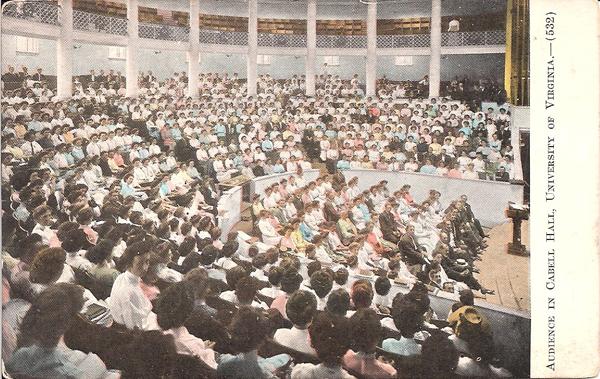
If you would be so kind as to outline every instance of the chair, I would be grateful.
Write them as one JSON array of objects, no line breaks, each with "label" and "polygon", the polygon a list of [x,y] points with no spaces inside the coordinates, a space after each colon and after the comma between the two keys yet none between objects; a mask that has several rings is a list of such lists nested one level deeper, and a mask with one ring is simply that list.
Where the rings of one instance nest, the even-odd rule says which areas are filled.
[{"label": "chair", "polygon": [[395,367],[398,372],[398,377],[413,377],[415,373],[421,372],[422,360],[420,355],[404,356],[383,350],[379,345],[376,349],[376,355],[385,357]]},{"label": "chair", "polygon": [[216,309],[218,312],[216,318],[220,321],[225,325],[229,324],[238,310],[238,307],[234,304],[221,298],[217,296],[211,296],[206,299],[206,304],[211,307]]},{"label": "chair", "polygon": [[177,354],[175,366],[172,375],[175,378],[187,379],[198,378],[206,378],[208,379],[217,378],[216,368],[214,369],[208,365],[202,360],[190,355]]},{"label": "chair", "polygon": [[259,354],[264,357],[268,357],[273,356],[279,354],[288,354],[293,358],[295,363],[310,363],[317,364],[321,362],[316,356],[295,350],[289,347],[280,344],[271,338],[267,338],[264,342],[259,349]]}]

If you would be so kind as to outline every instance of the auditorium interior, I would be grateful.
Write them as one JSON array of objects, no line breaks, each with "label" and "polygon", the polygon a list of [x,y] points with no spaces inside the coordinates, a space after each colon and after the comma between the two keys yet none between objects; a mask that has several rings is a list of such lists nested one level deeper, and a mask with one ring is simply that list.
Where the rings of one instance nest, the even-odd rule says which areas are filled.
[{"label": "auditorium interior", "polygon": [[264,378],[528,377],[530,360],[529,171],[529,0],[13,0],[2,4],[1,66],[2,142],[3,376],[17,378],[70,377]]}]

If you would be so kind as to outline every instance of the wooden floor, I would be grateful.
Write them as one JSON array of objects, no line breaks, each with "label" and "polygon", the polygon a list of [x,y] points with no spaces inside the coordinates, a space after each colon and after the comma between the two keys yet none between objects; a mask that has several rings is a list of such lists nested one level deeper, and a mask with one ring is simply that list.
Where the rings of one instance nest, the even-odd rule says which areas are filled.
[{"label": "wooden floor", "polygon": [[[482,260],[475,263],[481,272],[475,276],[486,287],[495,291],[496,295],[487,295],[485,301],[520,310],[530,311],[529,272],[529,257],[510,255],[506,253],[507,243],[512,240],[512,223],[505,223],[497,226],[486,232],[491,236],[488,240],[488,247],[482,255]],[[529,249],[529,226],[526,220],[522,226],[522,242]]]}]

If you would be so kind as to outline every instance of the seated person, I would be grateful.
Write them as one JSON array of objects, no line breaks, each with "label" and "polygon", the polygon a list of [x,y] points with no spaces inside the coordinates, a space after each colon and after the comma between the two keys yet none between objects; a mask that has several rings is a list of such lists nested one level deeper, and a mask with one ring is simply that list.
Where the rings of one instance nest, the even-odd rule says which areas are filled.
[{"label": "seated person", "polygon": [[274,373],[280,368],[289,363],[290,358],[287,354],[282,354],[267,358],[258,357],[257,349],[264,340],[268,332],[267,321],[265,317],[258,311],[252,307],[242,306],[232,321],[229,327],[232,338],[231,341],[232,349],[239,353],[236,355],[225,354],[221,356],[217,370],[218,377],[232,379],[238,378],[242,379],[251,378],[275,378]]},{"label": "seated person", "polygon": [[273,338],[278,343],[285,346],[304,353],[316,356],[316,352],[311,345],[308,329],[317,311],[317,301],[314,295],[307,291],[300,290],[293,293],[286,303],[286,314],[293,325],[291,329],[287,329],[283,328],[276,331]]},{"label": "seated person", "polygon": [[388,297],[391,287],[391,283],[389,279],[385,276],[379,276],[375,282],[375,296],[373,302],[378,309],[381,313],[390,314],[391,302],[389,296]]},{"label": "seated person", "polygon": [[63,337],[72,321],[82,309],[84,302],[82,288],[73,284],[59,283],[51,286],[44,290],[35,300],[23,319],[21,326],[21,333],[18,338],[18,348],[7,363],[7,369],[9,373],[17,377],[32,377],[40,378],[44,377],[103,378],[117,378],[121,376],[116,373],[107,371],[106,365],[97,355],[69,349],[65,344]]},{"label": "seated person", "polygon": [[312,345],[322,363],[317,365],[308,363],[299,364],[294,367],[291,374],[291,379],[308,379],[317,378],[344,379],[355,378],[342,368],[342,359],[347,352],[350,346],[350,330],[349,321],[345,318],[325,312],[317,314],[309,328],[309,333]]},{"label": "seated person", "polygon": [[324,270],[318,270],[311,275],[310,280],[310,285],[312,289],[317,297],[317,309],[321,311],[325,309],[327,301],[327,297],[331,290],[333,285],[333,281],[332,278],[328,272]]},{"label": "seated person", "polygon": [[152,311],[152,304],[141,288],[142,278],[147,274],[150,256],[151,246],[151,242],[137,242],[127,247],[119,262],[127,269],[116,278],[112,288],[110,297],[107,301],[111,314],[115,322],[120,324],[130,329],[136,328],[146,330],[155,330],[159,328],[156,322],[156,316]]},{"label": "seated person", "polygon": [[193,300],[189,293],[185,283],[179,282],[168,287],[159,297],[156,304],[157,323],[165,333],[173,336],[178,353],[194,356],[202,360],[209,366],[216,369],[215,353],[212,349],[214,343],[209,341],[205,342],[189,333],[184,323],[193,310]]},{"label": "seated person", "polygon": [[451,314],[448,320],[455,333],[448,338],[459,352],[460,356],[455,372],[459,375],[473,377],[512,377],[511,373],[501,367],[500,362],[495,355],[495,349],[491,327],[488,321],[475,307],[469,306],[463,306]]},{"label": "seated person", "polygon": [[331,314],[343,317],[347,317],[348,312],[350,308],[350,296],[345,289],[339,288],[341,289],[334,290],[329,294],[325,311]]},{"label": "seated person", "polygon": [[219,297],[227,301],[231,302],[238,301],[235,295],[235,291],[237,284],[240,279],[249,275],[245,268],[241,266],[237,266],[227,271],[226,276],[226,282],[230,290],[219,293]]},{"label": "seated person", "polygon": [[283,270],[278,266],[271,266],[269,270],[268,277],[268,281],[271,287],[266,287],[258,291],[263,295],[273,299],[283,294],[280,288],[281,279],[283,274]]},{"label": "seated person", "polygon": [[293,267],[289,267],[284,270],[281,280],[281,289],[284,293],[275,298],[270,307],[278,310],[281,315],[287,320],[286,305],[289,298],[293,293],[299,289],[302,282],[302,277]]},{"label": "seated person", "polygon": [[259,285],[258,281],[254,277],[250,276],[243,277],[237,282],[235,292],[235,298],[233,299],[233,303],[240,306],[244,305],[264,309],[265,311],[269,307],[264,303],[256,299],[255,298]]},{"label": "seated person", "polygon": [[206,297],[211,293],[210,282],[211,280],[204,269],[197,268],[192,270],[185,275],[183,283],[185,283],[189,291],[193,297],[193,308],[191,313],[184,323],[186,327],[192,335],[200,338],[205,341],[214,341],[216,344],[216,348],[222,348],[228,345],[230,337],[224,325],[217,318],[218,311],[206,304]]},{"label": "seated person", "polygon": [[415,303],[411,301],[405,301],[400,293],[394,300],[392,310],[392,317],[396,328],[400,331],[401,335],[400,339],[391,338],[385,339],[382,343],[383,350],[396,354],[406,356],[421,355],[421,347],[414,338],[415,334],[421,329],[423,314]]},{"label": "seated person", "polygon": [[374,310],[364,308],[357,311],[350,319],[350,330],[352,343],[352,347],[356,352],[352,349],[347,352],[343,359],[343,366],[361,374],[362,376],[371,378],[392,378],[396,377],[396,370],[389,364],[377,360],[375,355],[376,347],[382,335],[382,329],[378,316]]},{"label": "seated person", "polygon": [[449,339],[443,333],[439,333],[433,335],[423,342],[421,355],[422,361],[428,363],[421,366],[421,377],[438,378],[453,378],[457,377],[455,370],[459,360],[459,353]]}]

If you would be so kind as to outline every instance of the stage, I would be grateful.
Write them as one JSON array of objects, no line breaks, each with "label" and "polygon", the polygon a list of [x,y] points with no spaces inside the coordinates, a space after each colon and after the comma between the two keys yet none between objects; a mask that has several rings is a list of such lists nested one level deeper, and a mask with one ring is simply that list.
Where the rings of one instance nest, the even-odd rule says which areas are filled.
[{"label": "stage", "polygon": [[[507,243],[512,241],[512,222],[507,222],[486,231],[491,236],[488,240],[488,247],[481,256],[482,260],[475,263],[481,274],[476,274],[476,278],[487,288],[495,291],[496,295],[486,295],[485,301],[515,309],[530,312],[529,271],[529,257],[506,254]],[[525,220],[522,224],[522,243],[529,249],[529,222]]]}]

